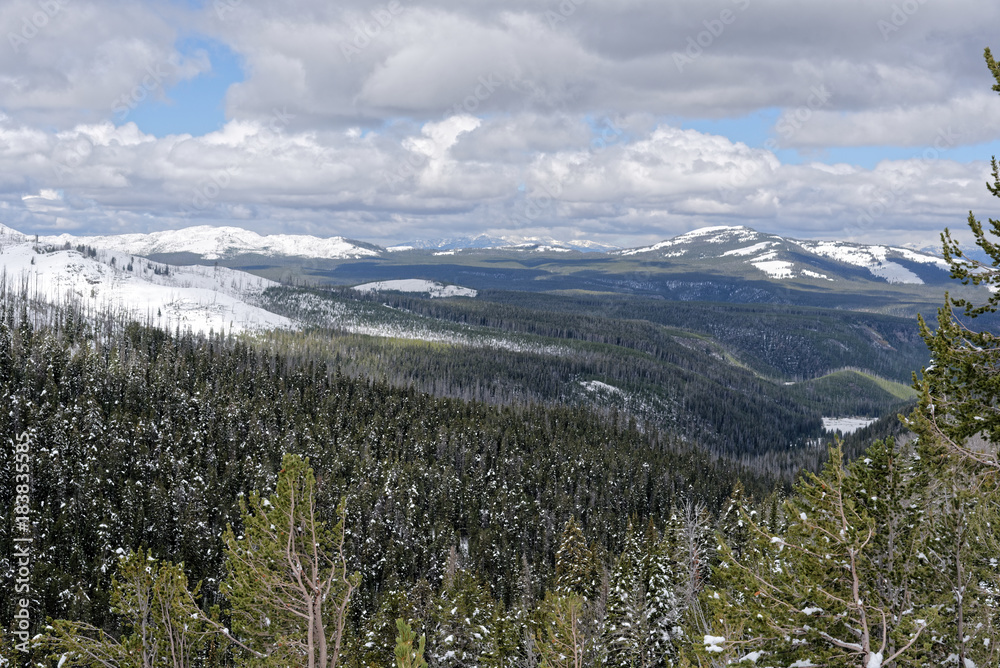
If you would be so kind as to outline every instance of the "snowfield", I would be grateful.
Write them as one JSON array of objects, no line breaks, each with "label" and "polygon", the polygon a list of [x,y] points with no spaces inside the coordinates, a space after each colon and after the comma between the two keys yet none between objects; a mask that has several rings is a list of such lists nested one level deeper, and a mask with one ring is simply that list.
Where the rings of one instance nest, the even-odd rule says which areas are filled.
[{"label": "snowfield", "polygon": [[352,289],[361,292],[397,291],[411,293],[425,293],[431,298],[454,297],[476,297],[478,292],[474,289],[453,285],[448,286],[432,281],[420,279],[401,279],[368,283],[356,286]]},{"label": "snowfield", "polygon": [[885,280],[889,283],[906,284],[924,284],[923,280],[910,270],[899,264],[888,259],[889,252],[899,254],[903,259],[924,264],[932,264],[945,271],[949,270],[948,265],[943,259],[901,248],[875,245],[866,246],[824,241],[822,242],[795,242],[804,250],[848,264],[868,269],[871,274]]},{"label": "snowfield", "polygon": [[877,421],[873,418],[855,417],[843,417],[839,418],[827,417],[822,417],[823,430],[831,433],[838,432],[844,435],[851,434]]},{"label": "snowfield", "polygon": [[580,384],[587,392],[601,392],[609,394],[615,394],[623,396],[626,394],[621,389],[611,385],[598,381],[595,380],[591,381],[581,381]]},{"label": "snowfield", "polygon": [[233,333],[296,326],[291,320],[254,305],[264,290],[277,284],[269,280],[225,268],[200,266],[184,267],[167,266],[121,252],[102,251],[92,258],[74,250],[37,251],[34,244],[10,235],[0,236],[0,269],[10,287],[26,287],[29,294],[55,304],[74,302],[94,310],[113,310],[169,330],[178,328],[200,333],[217,332]]}]

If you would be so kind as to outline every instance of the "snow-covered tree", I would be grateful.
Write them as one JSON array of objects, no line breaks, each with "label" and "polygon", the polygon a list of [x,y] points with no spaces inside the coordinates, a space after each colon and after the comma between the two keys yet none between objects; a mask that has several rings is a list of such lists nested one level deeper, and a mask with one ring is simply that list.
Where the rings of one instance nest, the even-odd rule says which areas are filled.
[{"label": "snow-covered tree", "polygon": [[469,668],[484,665],[499,654],[495,631],[499,612],[486,587],[471,573],[458,566],[456,550],[452,550],[446,576],[441,591],[435,599],[428,622],[429,636],[428,660],[432,668]]},{"label": "snow-covered tree", "polygon": [[598,571],[596,561],[581,528],[574,517],[570,517],[564,528],[556,558],[556,591],[561,594],[575,594],[590,600],[594,598],[599,588]]},{"label": "snow-covered tree", "polygon": [[643,549],[631,523],[627,530],[624,549],[612,571],[605,626],[606,644],[608,651],[608,666],[614,668],[627,668],[652,665],[649,660],[647,644],[651,636],[650,613],[646,597],[646,581]]}]

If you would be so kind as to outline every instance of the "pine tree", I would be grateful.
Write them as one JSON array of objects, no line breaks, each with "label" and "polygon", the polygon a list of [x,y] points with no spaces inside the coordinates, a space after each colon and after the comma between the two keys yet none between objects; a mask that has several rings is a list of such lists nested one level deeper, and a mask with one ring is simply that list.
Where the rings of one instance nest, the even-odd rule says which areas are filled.
[{"label": "pine tree", "polygon": [[224,628],[201,610],[197,603],[198,587],[191,590],[181,566],[155,560],[149,552],[140,551],[131,554],[122,560],[114,580],[114,589],[111,601],[113,613],[120,617],[127,632],[119,639],[85,622],[64,620],[50,621],[47,633],[36,640],[39,647],[62,666],[102,666],[106,668],[152,668],[156,666],[167,666],[171,668],[192,668],[197,665],[209,643],[224,636]]},{"label": "pine tree", "polygon": [[676,644],[683,634],[682,625],[684,610],[684,603],[680,593],[680,581],[679,570],[669,551],[667,542],[663,539],[657,540],[654,534],[647,537],[643,561],[643,570],[645,578],[645,592],[648,615],[648,633],[646,644],[651,666],[664,666],[670,664],[677,651]]},{"label": "pine tree", "polygon": [[820,475],[804,474],[786,504],[787,530],[775,535],[745,516],[754,536],[738,560],[724,543],[722,563],[714,580],[723,586],[711,589],[705,598],[710,624],[701,653],[712,658],[739,660],[739,655],[753,650],[769,653],[778,664],[786,665],[798,661],[875,666],[919,656],[927,649],[923,643],[940,631],[940,601],[920,595],[919,567],[912,563],[919,558],[902,532],[895,539],[883,539],[884,527],[904,524],[906,515],[900,516],[903,486],[893,479],[891,458],[887,454],[892,444],[873,445],[871,455],[845,468],[839,447],[831,448],[829,461]]},{"label": "pine tree", "polygon": [[737,481],[722,507],[716,526],[718,533],[725,537],[729,548],[738,559],[745,544],[750,540],[749,528],[743,520],[744,515],[755,512],[745,495],[745,491],[741,482]]},{"label": "pine tree", "polygon": [[424,658],[426,636],[421,636],[415,648],[416,635],[406,621],[401,618],[396,621],[398,632],[394,654],[397,668],[427,668],[428,665]]},{"label": "pine tree", "polygon": [[[964,284],[991,288],[979,305],[967,298],[956,298],[946,295],[945,304],[938,312],[937,327],[934,331],[920,318],[920,331],[931,352],[931,364],[923,370],[921,379],[913,381],[921,396],[918,407],[911,416],[911,428],[923,438],[938,440],[956,454],[995,470],[1000,469],[996,448],[1000,441],[1000,337],[989,329],[973,330],[974,319],[985,314],[996,313],[1000,298],[1000,220],[989,219],[989,232],[971,211],[967,222],[978,246],[989,259],[989,264],[971,257],[963,251],[946,228],[942,236],[944,256],[950,267],[952,277]],[[994,197],[1000,197],[1000,168],[994,155],[992,162],[992,183],[987,183],[987,188]],[[1000,67],[987,47],[984,54],[987,65],[996,81],[993,90],[1000,93]],[[993,445],[989,448],[976,447],[969,440],[981,434]],[[955,312],[960,310],[967,320],[962,321]]]},{"label": "pine tree", "polygon": [[676,551],[673,556],[679,566],[683,580],[680,593],[685,610],[694,615],[696,622],[703,624],[703,616],[699,608],[698,596],[703,588],[711,571],[711,563],[714,557],[716,539],[714,534],[712,517],[703,502],[688,499],[683,506],[680,517],[680,525],[675,528],[678,533],[675,538]]},{"label": "pine tree", "polygon": [[451,564],[441,591],[434,602],[428,625],[430,632],[430,645],[428,653],[431,665],[435,668],[462,668],[480,665],[498,654],[497,639],[493,636],[498,613],[497,605],[481,582],[472,574],[457,566],[457,555],[453,549],[450,559]]},{"label": "pine tree", "polygon": [[230,525],[225,532],[227,574],[222,590],[232,605],[233,631],[256,651],[252,660],[264,665],[284,666],[305,663],[312,668],[335,668],[340,662],[350,599],[359,582],[359,575],[349,573],[344,545],[346,502],[342,500],[337,510],[338,523],[330,529],[317,515],[314,474],[307,460],[287,453],[283,458],[276,491],[269,499],[263,499],[256,492],[242,505],[243,534],[238,536]]},{"label": "pine tree", "polygon": [[647,604],[644,553],[631,522],[627,530],[624,549],[612,571],[605,631],[608,654],[608,666],[612,668],[630,668],[634,666],[649,666],[647,643],[651,635],[650,624],[650,612]]},{"label": "pine tree", "polygon": [[379,598],[379,606],[375,613],[365,620],[360,629],[358,646],[350,653],[360,659],[361,665],[388,665],[394,658],[392,647],[393,640],[399,632],[398,622],[401,620],[407,624],[407,628],[419,632],[417,617],[415,608],[406,592],[394,578],[387,583]]},{"label": "pine tree", "polygon": [[587,629],[586,600],[578,594],[558,594],[550,592],[541,606],[540,615],[542,621],[540,630],[536,632],[535,647],[541,659],[540,666],[544,668],[583,668],[588,665],[587,660],[590,635]]},{"label": "pine tree", "polygon": [[917,544],[923,573],[920,588],[925,597],[934,597],[951,623],[942,628],[938,641],[927,651],[934,661],[948,662],[957,657],[959,665],[996,665],[999,650],[997,621],[1000,574],[995,556],[999,545],[995,537],[995,528],[1000,522],[997,503],[1000,499],[995,487],[979,484],[977,467],[947,456],[946,448],[930,443],[921,443],[918,481],[923,486],[920,508],[912,507],[910,521],[920,532]]}]

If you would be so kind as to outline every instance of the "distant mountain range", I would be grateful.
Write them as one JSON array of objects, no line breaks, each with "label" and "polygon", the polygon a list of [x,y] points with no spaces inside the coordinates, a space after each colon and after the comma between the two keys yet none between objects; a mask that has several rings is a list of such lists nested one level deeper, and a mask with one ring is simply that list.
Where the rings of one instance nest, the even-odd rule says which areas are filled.
[{"label": "distant mountain range", "polygon": [[[972,292],[951,282],[946,261],[934,254],[893,245],[791,239],[741,226],[704,227],[643,248],[617,249],[586,240],[562,241],[549,238],[475,236],[416,241],[387,248],[342,237],[323,238],[305,235],[262,235],[238,228],[202,226],[154,233],[94,236],[63,235],[38,237],[38,244],[52,250],[79,248],[101,249],[112,257],[141,257],[171,265],[217,265],[268,279],[274,284],[305,283],[351,286],[366,285],[435,285],[434,294],[481,294],[485,291],[624,294],[676,301],[789,304],[875,312],[911,316],[919,312],[927,314],[939,306],[945,289]],[[0,226],[0,239],[28,241],[28,237]],[[446,286],[459,286],[458,292],[449,292]]]},{"label": "distant mountain range", "polygon": [[618,247],[587,240],[560,241],[549,237],[527,237],[509,236],[497,237],[483,234],[473,237],[444,238],[431,240],[419,240],[388,247],[388,252],[400,252],[413,250],[451,251],[468,249],[475,250],[491,249],[498,250],[547,250],[557,252],[575,251],[584,252],[606,252],[618,250]]},{"label": "distant mountain range", "polygon": [[82,245],[144,256],[188,254],[203,260],[229,259],[245,255],[332,260],[359,260],[430,251],[435,252],[528,251],[538,253],[593,253],[640,260],[661,259],[688,266],[700,264],[719,269],[718,262],[750,268],[771,279],[782,280],[794,278],[829,281],[855,276],[857,268],[867,271],[872,278],[890,283],[920,284],[945,278],[947,264],[938,256],[897,246],[859,244],[842,241],[819,241],[790,239],[740,226],[701,228],[646,247],[621,249],[587,240],[561,241],[546,237],[496,237],[487,235],[414,241],[386,248],[342,237],[323,238],[305,235],[261,235],[241,228],[200,226],[177,230],[138,234],[91,236],[62,235],[41,237],[40,242],[55,245]]}]

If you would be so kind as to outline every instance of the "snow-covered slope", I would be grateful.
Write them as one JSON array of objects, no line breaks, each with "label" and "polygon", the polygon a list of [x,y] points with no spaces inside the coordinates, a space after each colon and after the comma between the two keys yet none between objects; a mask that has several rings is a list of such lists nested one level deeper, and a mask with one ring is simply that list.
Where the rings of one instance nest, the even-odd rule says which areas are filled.
[{"label": "snow-covered slope", "polygon": [[456,251],[465,250],[515,250],[545,252],[576,251],[585,252],[606,252],[618,249],[613,246],[585,239],[567,241],[559,240],[549,237],[501,236],[491,236],[483,234],[473,237],[461,237],[411,241],[387,248],[391,253],[412,250]]},{"label": "snow-covered slope", "polygon": [[[717,244],[755,240],[759,233],[750,228],[739,226],[715,226],[697,229],[651,246],[620,251],[621,256],[629,256],[671,248],[676,246],[680,255],[688,251],[684,246],[697,242],[705,244]],[[664,254],[672,257],[678,255],[668,252]]]},{"label": "snow-covered slope", "polygon": [[420,279],[403,279],[401,280],[392,280],[368,283],[356,286],[352,289],[362,292],[398,291],[412,293],[423,293],[432,298],[461,296],[459,297],[474,297],[478,294],[476,290],[455,285],[446,286],[437,282]]},{"label": "snow-covered slope", "polygon": [[904,248],[873,245],[860,245],[841,242],[820,242],[798,241],[797,244],[804,249],[813,253],[855,266],[866,268],[874,275],[884,279],[890,283],[903,283],[920,284],[925,282],[911,270],[894,260],[899,260],[938,267],[946,273],[949,269],[948,264],[941,258]]},{"label": "snow-covered slope", "polygon": [[177,328],[204,333],[209,331],[235,333],[296,325],[290,320],[254,305],[265,289],[276,284],[263,278],[225,268],[200,266],[182,267],[169,266],[117,251],[100,251],[92,257],[73,250],[43,250],[6,228],[0,232],[0,272],[4,273],[8,285],[26,285],[30,295],[54,304],[71,302],[100,311],[111,309],[170,330]]},{"label": "snow-covered slope", "polygon": [[83,245],[144,256],[171,253],[191,253],[210,260],[252,253],[273,256],[288,256],[321,259],[342,259],[380,256],[380,252],[374,248],[364,247],[341,237],[322,238],[304,235],[261,235],[241,228],[227,227],[197,226],[182,229],[149,233],[99,236],[73,236],[68,234],[41,238],[41,242],[56,245],[63,245],[68,242],[72,246]]},{"label": "snow-covered slope", "polygon": [[802,241],[759,232],[744,226],[716,226],[698,229],[651,246],[621,251],[617,254],[625,257],[651,255],[681,263],[712,264],[716,271],[726,263],[731,270],[736,266],[751,267],[764,276],[774,279],[800,279],[831,282],[858,278],[857,269],[866,270],[870,278],[890,283],[923,284],[926,279],[944,281],[948,276],[948,265],[941,257],[903,247],[858,244],[844,241]]}]

